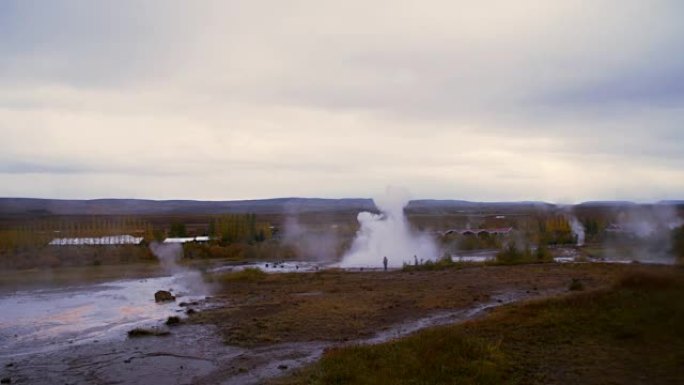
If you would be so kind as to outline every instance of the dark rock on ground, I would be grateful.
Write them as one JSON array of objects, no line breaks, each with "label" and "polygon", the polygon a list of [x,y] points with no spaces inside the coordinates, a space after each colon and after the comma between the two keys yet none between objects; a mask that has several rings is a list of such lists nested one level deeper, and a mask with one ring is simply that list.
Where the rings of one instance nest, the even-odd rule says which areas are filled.
[{"label": "dark rock on ground", "polygon": [[175,297],[168,291],[162,290],[160,290],[155,293],[155,301],[158,302],[162,302],[175,301]]}]

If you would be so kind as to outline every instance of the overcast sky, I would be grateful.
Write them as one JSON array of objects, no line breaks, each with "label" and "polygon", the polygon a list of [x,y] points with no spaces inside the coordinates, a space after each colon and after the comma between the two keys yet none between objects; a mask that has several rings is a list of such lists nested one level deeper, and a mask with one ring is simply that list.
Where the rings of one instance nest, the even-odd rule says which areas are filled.
[{"label": "overcast sky", "polygon": [[658,200],[684,197],[684,0],[509,1],[293,0],[205,1],[58,1],[4,0],[0,2],[0,196],[67,198],[131,197],[159,199],[177,198],[221,200],[293,196],[316,197],[372,197],[389,185],[405,186],[415,198],[448,198],[478,200],[543,200],[568,203],[597,199]]}]

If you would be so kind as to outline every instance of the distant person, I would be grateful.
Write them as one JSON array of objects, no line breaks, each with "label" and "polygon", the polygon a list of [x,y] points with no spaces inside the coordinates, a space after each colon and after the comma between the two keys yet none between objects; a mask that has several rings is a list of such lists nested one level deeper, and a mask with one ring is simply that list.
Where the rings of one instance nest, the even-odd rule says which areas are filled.
[{"label": "distant person", "polygon": [[385,255],[383,259],[384,271],[387,271],[388,264],[388,260],[386,256]]},{"label": "distant person", "polygon": [[418,259],[416,255],[414,255],[414,266],[418,266]]}]

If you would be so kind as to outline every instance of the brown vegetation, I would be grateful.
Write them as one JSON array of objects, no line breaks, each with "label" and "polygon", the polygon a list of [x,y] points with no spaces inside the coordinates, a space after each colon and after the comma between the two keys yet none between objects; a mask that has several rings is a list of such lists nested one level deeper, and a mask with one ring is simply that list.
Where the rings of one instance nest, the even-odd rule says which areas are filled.
[{"label": "brown vegetation", "polygon": [[[487,266],[434,271],[352,272],[330,270],[313,273],[301,273],[262,275],[241,279],[228,278],[223,280],[220,275],[213,280],[226,282],[215,299],[220,307],[203,312],[193,320],[217,325],[227,343],[251,345],[279,341],[332,340],[336,341],[351,340],[370,335],[398,322],[419,318],[439,310],[463,308],[486,301],[496,293],[512,291],[542,293],[551,290],[565,291],[573,278],[579,278],[590,289],[610,284],[616,275],[631,267],[622,265],[572,265],[544,264],[543,265]],[[225,277],[236,277],[233,272]]]},{"label": "brown vegetation", "polygon": [[151,252],[146,245],[121,245],[103,246],[82,245],[78,246],[45,246],[38,248],[31,248],[20,250],[0,252],[0,269],[17,269],[48,268],[82,266],[91,266],[145,263],[157,263],[157,259]]},{"label": "brown vegetation", "polygon": [[612,287],[557,298],[507,306],[497,309],[488,317],[463,324],[430,329],[400,340],[373,346],[354,346],[329,350],[320,362],[291,376],[273,381],[278,384],[477,384],[681,384],[684,380],[684,300],[684,271],[673,269],[647,269],[632,267],[631,272]]}]

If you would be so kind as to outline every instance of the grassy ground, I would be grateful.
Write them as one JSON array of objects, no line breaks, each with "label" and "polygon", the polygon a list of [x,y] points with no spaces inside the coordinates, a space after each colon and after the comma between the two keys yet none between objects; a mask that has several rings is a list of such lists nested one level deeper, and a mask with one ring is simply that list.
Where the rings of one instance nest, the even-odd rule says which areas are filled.
[{"label": "grassy ground", "polygon": [[282,274],[234,273],[214,277],[214,281],[222,284],[222,289],[213,299],[218,302],[218,308],[199,313],[193,321],[217,325],[226,343],[238,345],[253,345],[277,342],[318,340],[345,341],[370,336],[397,323],[419,318],[443,309],[467,308],[488,300],[496,293],[512,291],[534,294],[555,290],[567,291],[573,279],[579,280],[588,289],[604,287],[614,282],[615,277],[631,267],[623,265],[579,264],[545,264],[541,265],[462,267],[436,271],[347,272],[334,270],[315,273]]},{"label": "grassy ground", "polygon": [[684,270],[675,268],[669,270],[633,267],[622,279],[611,287],[557,298],[499,308],[486,318],[462,324],[427,330],[398,341],[372,346],[355,346],[329,350],[320,362],[287,378],[276,380],[278,384],[684,384]]},{"label": "grassy ground", "polygon": [[129,245],[107,246],[81,245],[79,246],[49,246],[0,251],[0,270],[22,270],[38,268],[55,268],[85,266],[116,265],[125,265],[141,263],[152,263],[158,261],[146,245]]}]

